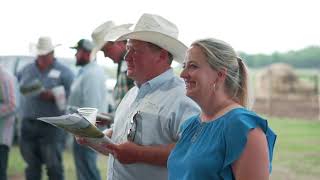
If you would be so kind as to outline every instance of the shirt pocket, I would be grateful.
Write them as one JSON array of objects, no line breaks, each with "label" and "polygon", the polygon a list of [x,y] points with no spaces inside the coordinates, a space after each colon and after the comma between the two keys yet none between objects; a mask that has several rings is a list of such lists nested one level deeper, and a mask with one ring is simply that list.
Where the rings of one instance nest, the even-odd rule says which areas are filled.
[{"label": "shirt pocket", "polygon": [[[162,144],[163,128],[163,120],[166,120],[159,113],[160,109],[158,105],[153,104],[149,102],[147,102],[143,104],[143,106],[140,111],[140,115],[138,120],[138,129],[141,134],[141,140],[143,145],[151,145]],[[141,126],[139,126],[140,123]]]},{"label": "shirt pocket", "polygon": [[61,85],[60,79],[58,78],[50,78],[50,76],[47,80],[47,82],[45,84],[48,86],[45,88],[49,89],[53,88],[57,86]]}]

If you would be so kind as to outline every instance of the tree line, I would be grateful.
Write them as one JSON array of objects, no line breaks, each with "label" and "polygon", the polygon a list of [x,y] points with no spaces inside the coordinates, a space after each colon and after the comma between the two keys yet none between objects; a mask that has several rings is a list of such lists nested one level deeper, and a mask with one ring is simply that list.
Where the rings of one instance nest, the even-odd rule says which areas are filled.
[{"label": "tree line", "polygon": [[274,63],[278,63],[280,62],[289,64],[296,68],[311,68],[315,69],[315,68],[319,69],[320,67],[320,47],[318,46],[310,46],[303,49],[294,51],[291,51],[284,53],[275,52],[270,55],[264,54],[248,54],[243,52],[239,52],[240,57],[244,60],[249,67],[254,68],[260,68],[268,65]]}]

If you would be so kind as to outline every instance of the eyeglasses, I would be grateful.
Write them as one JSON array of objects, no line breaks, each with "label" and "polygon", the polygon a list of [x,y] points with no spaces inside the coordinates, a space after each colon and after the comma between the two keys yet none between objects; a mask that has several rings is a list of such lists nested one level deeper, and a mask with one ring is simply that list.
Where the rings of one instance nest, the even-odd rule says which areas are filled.
[{"label": "eyeglasses", "polygon": [[130,122],[130,127],[127,134],[127,140],[132,142],[134,141],[137,129],[137,117],[140,113],[140,111],[137,111],[134,115]]}]

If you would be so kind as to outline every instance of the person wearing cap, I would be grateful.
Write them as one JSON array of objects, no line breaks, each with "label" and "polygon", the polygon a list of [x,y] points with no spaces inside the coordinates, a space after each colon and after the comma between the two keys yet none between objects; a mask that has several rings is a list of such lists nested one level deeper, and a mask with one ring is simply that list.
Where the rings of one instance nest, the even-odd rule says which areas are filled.
[{"label": "person wearing cap", "polygon": [[179,128],[181,123],[191,116],[199,113],[199,107],[189,98],[185,94],[185,85],[182,79],[175,75],[171,66],[172,61],[182,62],[186,51],[187,47],[177,39],[178,35],[178,28],[172,23],[166,19],[158,15],[150,14],[142,14],[133,31],[122,36],[117,40],[123,40],[128,39],[127,45],[127,51],[125,58],[128,67],[127,75],[135,81],[135,86],[131,89],[127,93],[120,103],[115,113],[114,126],[105,132],[113,140],[115,144],[97,144],[89,143],[83,138],[77,141],[87,144],[101,153],[106,155],[110,152],[108,167],[108,180],[121,180],[125,179],[136,180],[144,179],[163,180],[167,179],[168,175],[166,165],[168,156],[171,150],[179,138]]},{"label": "person wearing cap", "polygon": [[[97,108],[99,112],[107,112],[107,92],[105,84],[106,79],[104,71],[95,61],[90,61],[90,54],[94,47],[92,42],[86,39],[82,39],[77,42],[76,46],[70,48],[77,50],[76,51],[76,65],[81,67],[79,73],[76,77],[72,84],[69,98],[68,103],[69,106],[82,107],[88,107]],[[100,180],[101,178],[97,165],[97,153],[89,147],[81,145],[74,141],[73,146],[73,151],[76,169],[77,177],[78,180]]]},{"label": "person wearing cap", "polygon": [[50,37],[43,36],[39,38],[35,47],[37,56],[35,62],[27,65],[20,71],[19,71],[17,76],[20,86],[20,91],[22,86],[26,86],[36,81],[37,81],[40,86],[39,91],[23,95],[21,110],[22,110],[22,121],[21,130],[20,149],[22,156],[26,163],[25,175],[27,180],[40,180],[42,175],[42,164],[46,166],[47,174],[49,179],[64,180],[64,175],[62,155],[65,139],[65,132],[62,130],[44,122],[37,120],[38,117],[59,116],[64,114],[65,110],[58,108],[52,89],[59,86],[64,88],[66,96],[66,98],[69,96],[70,88],[74,76],[72,71],[67,67],[59,62],[54,56],[54,50],[57,45],[53,45]]},{"label": "person wearing cap", "polygon": [[118,64],[117,69],[117,76],[116,74],[117,80],[113,92],[114,101],[114,105],[113,109],[116,109],[120,102],[124,96],[128,91],[130,89],[134,86],[133,80],[127,77],[127,68],[126,64],[124,60],[124,56],[126,52],[126,46],[127,40],[115,41],[118,37],[130,32],[130,28],[133,24],[114,25],[116,24],[112,21],[107,21],[96,28],[92,33],[91,37],[95,43],[95,47],[93,51],[91,56],[94,57],[97,52],[101,50],[104,54],[104,56],[110,58],[114,63]]}]

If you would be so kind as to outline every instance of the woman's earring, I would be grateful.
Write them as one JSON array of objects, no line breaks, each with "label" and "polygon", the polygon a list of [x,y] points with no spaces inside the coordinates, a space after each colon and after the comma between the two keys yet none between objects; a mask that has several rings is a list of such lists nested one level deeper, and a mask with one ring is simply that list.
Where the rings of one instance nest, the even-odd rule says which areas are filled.
[{"label": "woman's earring", "polygon": [[216,83],[214,83],[213,86],[213,90],[215,93],[216,89]]}]

